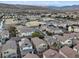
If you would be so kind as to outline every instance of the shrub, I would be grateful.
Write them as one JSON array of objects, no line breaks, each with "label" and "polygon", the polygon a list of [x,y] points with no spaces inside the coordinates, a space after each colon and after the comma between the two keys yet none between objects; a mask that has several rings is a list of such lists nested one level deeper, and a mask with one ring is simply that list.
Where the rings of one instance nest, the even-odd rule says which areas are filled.
[{"label": "shrub", "polygon": [[46,33],[48,36],[52,36],[53,34],[50,32],[46,31]]},{"label": "shrub", "polygon": [[44,38],[44,35],[42,33],[38,32],[34,32],[33,34],[32,32],[32,37],[35,37]]}]

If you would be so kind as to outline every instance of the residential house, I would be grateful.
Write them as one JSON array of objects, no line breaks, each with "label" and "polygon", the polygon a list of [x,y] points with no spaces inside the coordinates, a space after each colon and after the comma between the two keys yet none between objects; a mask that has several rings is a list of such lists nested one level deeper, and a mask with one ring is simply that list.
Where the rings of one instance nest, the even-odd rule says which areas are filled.
[{"label": "residential house", "polygon": [[79,43],[79,33],[67,33],[69,34],[64,34],[64,36],[69,38],[72,42],[72,45],[77,45],[75,44]]},{"label": "residential house", "polygon": [[45,14],[46,18],[47,17],[51,16],[50,12],[49,14]]},{"label": "residential house", "polygon": [[26,55],[28,53],[33,53],[33,48],[32,43],[28,40],[30,39],[25,38],[21,38],[21,41],[19,41],[19,45],[21,53],[21,55],[22,57]]},{"label": "residential house", "polygon": [[79,33],[77,32],[75,33],[74,33],[77,38],[78,40],[79,38]]},{"label": "residential house", "polygon": [[33,21],[29,21],[31,22],[27,22],[26,25],[28,27],[36,27],[43,24],[47,24],[45,22]]},{"label": "residential house", "polygon": [[54,37],[50,36],[45,36],[44,40],[47,42],[49,46],[53,45],[57,40],[57,38],[53,36]]},{"label": "residential house", "polygon": [[64,22],[62,23],[58,23],[58,27],[62,28],[60,27],[65,28],[66,28],[67,24],[68,23]]},{"label": "residential house", "polygon": [[5,43],[6,41],[7,38],[8,40],[10,36],[9,35],[9,31],[8,30],[4,30],[0,32],[0,39],[1,43]]},{"label": "residential house", "polygon": [[18,26],[16,27],[18,31],[18,35],[19,37],[28,36],[32,36],[32,33],[36,31],[37,30],[33,28],[29,28],[25,26]]},{"label": "residential house", "polygon": [[37,52],[39,53],[45,51],[48,47],[47,43],[41,39],[40,39],[37,37],[33,38],[31,38],[32,43],[33,41],[34,47],[35,47]]},{"label": "residential house", "polygon": [[0,59],[2,56],[2,52],[1,54],[2,48],[2,46],[0,46]]},{"label": "residential house", "polygon": [[51,24],[56,27],[59,27],[66,28],[67,24],[66,20],[60,19],[62,20],[58,19],[60,20],[54,20],[48,23]]},{"label": "residential house", "polygon": [[52,14],[51,17],[55,18],[57,15],[56,14]]},{"label": "residential house", "polygon": [[78,56],[77,52],[73,50],[74,49],[67,47],[69,46],[65,46],[59,50],[59,53],[65,57],[66,58],[76,58]]},{"label": "residential house", "polygon": [[68,26],[68,31],[71,32],[79,32],[79,27],[77,26]]},{"label": "residential house", "polygon": [[22,58],[39,58],[39,56],[35,54],[28,53]]},{"label": "residential house", "polygon": [[63,56],[56,51],[51,49],[46,50],[43,54],[43,58],[64,58],[64,56]]},{"label": "residential house", "polygon": [[61,36],[59,39],[59,40],[62,44],[63,45],[72,46],[72,38],[68,36]]},{"label": "residential house", "polygon": [[77,24],[77,22],[69,20],[66,21],[68,22],[66,22],[68,26],[73,26],[71,25]]},{"label": "residential house", "polygon": [[15,40],[17,42],[21,41],[21,37],[11,37],[10,40]]},{"label": "residential house", "polygon": [[47,17],[45,17],[41,19],[43,20],[41,21],[51,21],[55,20],[55,19]]},{"label": "residential house", "polygon": [[68,26],[68,32],[73,32],[74,30],[75,29],[71,26]]},{"label": "residential house", "polygon": [[77,26],[73,26],[74,32],[79,32],[79,27]]},{"label": "residential house", "polygon": [[54,30],[54,34],[63,34],[64,32],[63,33],[62,29],[57,28],[55,29]]},{"label": "residential house", "polygon": [[13,24],[17,24],[18,22],[18,21],[12,18],[7,19],[5,20],[5,24],[8,25],[9,23],[9,25]]},{"label": "residential house", "polygon": [[77,52],[79,55],[79,44],[75,45],[77,46],[74,46],[73,50]]},{"label": "residential house", "polygon": [[46,25],[41,25],[41,26],[40,30],[43,31],[49,28],[46,27],[48,26]]},{"label": "residential house", "polygon": [[63,34],[64,33],[62,29],[60,29],[57,27],[52,27],[54,26],[50,27],[48,26],[46,29],[46,31],[56,34]]},{"label": "residential house", "polygon": [[40,19],[40,15],[27,15],[26,17],[31,20],[35,20]]},{"label": "residential house", "polygon": [[77,42],[75,41],[79,41],[77,39],[77,35],[76,37],[75,33],[67,33],[69,34],[65,33],[67,34],[63,34],[63,36],[55,35],[53,36],[56,37],[58,42],[59,40],[61,44],[64,45],[71,46],[76,44]]},{"label": "residential house", "polygon": [[3,45],[2,50],[2,57],[5,58],[17,58],[17,48],[16,41],[12,40],[10,40],[6,42],[7,43]]}]

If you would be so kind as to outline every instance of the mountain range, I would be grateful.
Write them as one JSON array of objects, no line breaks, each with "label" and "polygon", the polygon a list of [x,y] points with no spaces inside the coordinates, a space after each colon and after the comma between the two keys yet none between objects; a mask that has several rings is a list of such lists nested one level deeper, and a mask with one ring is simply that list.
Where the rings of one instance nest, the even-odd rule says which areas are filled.
[{"label": "mountain range", "polygon": [[0,3],[0,8],[6,8],[19,9],[33,9],[44,10],[42,9],[46,10],[44,9],[53,10],[79,10],[79,5],[66,6],[59,7],[55,6],[37,6],[25,5],[17,5],[19,4],[14,5],[10,4],[6,4]]},{"label": "mountain range", "polygon": [[79,10],[79,5],[74,5],[70,6],[64,6],[60,7],[54,6],[48,6],[49,9],[53,9],[60,10]]}]

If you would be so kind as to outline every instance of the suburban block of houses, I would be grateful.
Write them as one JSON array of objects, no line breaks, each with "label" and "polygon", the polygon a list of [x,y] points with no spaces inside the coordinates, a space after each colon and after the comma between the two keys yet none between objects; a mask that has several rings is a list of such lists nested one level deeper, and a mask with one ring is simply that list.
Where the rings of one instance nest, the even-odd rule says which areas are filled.
[{"label": "suburban block of houses", "polygon": [[[0,4],[0,58],[79,58],[79,12],[77,9],[75,12],[75,9],[71,11],[72,10],[67,11],[69,10],[52,10],[48,9],[48,7],[44,9],[43,10],[44,5],[41,9],[40,7],[41,7],[40,5],[38,9],[37,7],[39,6],[34,7],[35,6],[27,6],[26,8],[24,4],[23,6],[17,5],[17,6],[15,5],[12,7],[11,8],[12,4],[11,6],[6,4],[6,6],[5,6],[3,5],[4,8],[2,8],[1,7],[2,5]],[[9,8],[5,8],[7,6]]]}]

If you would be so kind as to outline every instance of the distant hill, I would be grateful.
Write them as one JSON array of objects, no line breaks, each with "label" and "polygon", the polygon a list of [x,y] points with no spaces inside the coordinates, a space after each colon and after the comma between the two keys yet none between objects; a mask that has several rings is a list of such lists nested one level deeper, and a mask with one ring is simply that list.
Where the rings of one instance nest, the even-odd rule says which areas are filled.
[{"label": "distant hill", "polygon": [[[61,11],[55,10],[55,9],[50,9],[50,8],[48,8],[47,6],[32,6],[32,5],[19,5],[19,4],[14,5],[14,4],[3,4],[3,3],[0,3],[0,12],[21,12],[21,11],[26,11],[26,10],[37,10],[37,13],[39,11],[39,12],[46,12],[46,11],[51,13],[51,12],[60,12]],[[40,10],[40,11],[39,10]],[[42,10],[42,11],[41,11]]]},{"label": "distant hill", "polygon": [[40,6],[36,6],[28,5],[17,5],[19,4],[14,5],[10,4],[6,4],[0,3],[0,8],[6,8],[19,9],[38,9],[39,11],[39,9],[43,10],[44,9],[48,9],[48,8]]},{"label": "distant hill", "polygon": [[14,5],[6,4],[0,3],[0,8],[19,8]]},{"label": "distant hill", "polygon": [[71,11],[75,10],[79,11],[79,5],[66,6],[61,7],[53,6],[38,6],[26,5],[21,5],[15,4],[17,5],[8,4],[0,3],[0,11],[6,11],[6,12],[10,10],[13,11],[13,10],[16,11],[20,10],[18,11],[25,10],[43,10],[48,11],[46,10],[50,11],[49,10],[54,12],[65,11]]},{"label": "distant hill", "polygon": [[53,9],[60,10],[79,10],[79,5],[74,5],[70,6],[66,6],[60,7],[52,6],[48,6],[49,9]]},{"label": "distant hill", "polygon": [[26,5],[16,5],[14,6],[20,9],[36,9],[41,10],[48,9],[46,7],[38,6]]}]

